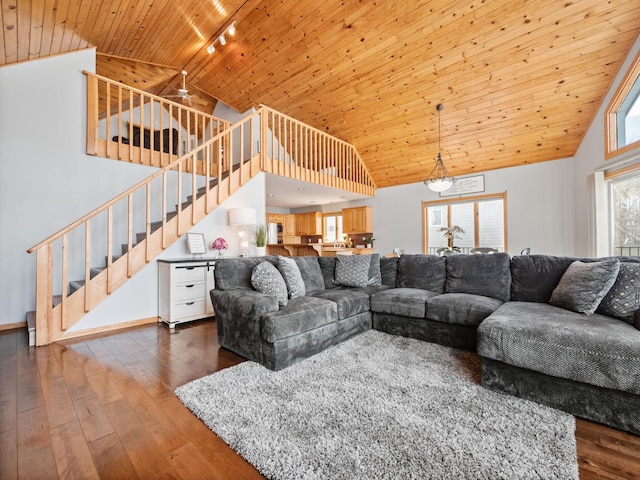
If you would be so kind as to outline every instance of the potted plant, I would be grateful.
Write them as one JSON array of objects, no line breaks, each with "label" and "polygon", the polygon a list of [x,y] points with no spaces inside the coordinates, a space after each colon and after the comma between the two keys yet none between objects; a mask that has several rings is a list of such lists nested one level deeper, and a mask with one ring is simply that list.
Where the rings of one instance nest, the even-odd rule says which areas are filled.
[{"label": "potted plant", "polygon": [[372,248],[373,244],[373,243],[375,240],[375,238],[371,237],[364,237],[363,240],[368,248]]},{"label": "potted plant", "polygon": [[256,245],[257,255],[262,256],[266,255],[267,230],[266,225],[258,225],[254,232],[254,238]]},{"label": "potted plant", "polygon": [[460,226],[454,225],[450,227],[443,227],[439,229],[447,239],[447,245],[446,249],[441,252],[441,255],[447,255],[456,254],[460,252],[459,247],[454,246],[455,239],[459,239],[463,238],[458,234],[465,234],[465,232]]}]

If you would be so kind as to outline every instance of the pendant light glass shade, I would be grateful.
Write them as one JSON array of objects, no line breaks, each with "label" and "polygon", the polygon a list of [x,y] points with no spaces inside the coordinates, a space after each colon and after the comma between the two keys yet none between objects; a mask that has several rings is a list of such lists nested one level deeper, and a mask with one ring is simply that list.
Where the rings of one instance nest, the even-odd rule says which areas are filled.
[{"label": "pendant light glass shade", "polygon": [[454,177],[450,176],[442,160],[440,144],[440,111],[444,108],[442,104],[438,104],[436,108],[438,112],[438,153],[436,162],[433,169],[427,178],[423,182],[429,189],[435,192],[443,192],[451,188],[455,180]]}]

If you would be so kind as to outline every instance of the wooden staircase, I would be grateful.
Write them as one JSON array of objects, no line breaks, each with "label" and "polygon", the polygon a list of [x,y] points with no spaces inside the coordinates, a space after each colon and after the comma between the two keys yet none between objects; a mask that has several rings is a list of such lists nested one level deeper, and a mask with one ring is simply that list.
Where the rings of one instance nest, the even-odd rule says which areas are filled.
[{"label": "wooden staircase", "polygon": [[[149,131],[149,142],[140,142],[139,146],[123,143],[124,133],[133,134],[130,121],[128,133],[119,127],[134,115],[132,109],[170,102],[85,72],[88,78],[87,153],[159,167],[158,171],[108,202],[27,250],[36,254],[36,311],[26,314],[31,344],[42,345],[81,335],[85,332],[69,332],[70,328],[102,301],[193,227],[258,173],[263,171],[368,195],[374,195],[375,186],[353,146],[264,106],[233,125],[215,117],[205,118],[188,111],[178,104],[162,107],[162,111],[180,110],[178,119],[180,146],[188,145],[184,154],[176,155],[172,146],[161,143],[154,149],[154,131],[154,123],[138,125],[140,132]],[[189,118],[200,118],[196,124],[203,126],[199,131]],[[115,130],[103,125],[113,125],[113,114],[118,126]],[[127,99],[129,111],[123,108],[123,99]],[[115,108],[109,98],[119,99]],[[100,91],[108,92],[106,100],[101,97]],[[157,132],[167,128],[160,122]],[[200,131],[201,137],[188,133]],[[184,129],[181,118],[187,118]]]}]

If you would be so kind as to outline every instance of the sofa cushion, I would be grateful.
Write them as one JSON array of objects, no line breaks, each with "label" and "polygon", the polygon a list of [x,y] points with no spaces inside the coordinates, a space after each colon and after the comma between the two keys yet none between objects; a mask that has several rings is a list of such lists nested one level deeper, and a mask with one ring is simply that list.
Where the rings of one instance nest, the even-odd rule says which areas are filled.
[{"label": "sofa cushion", "polygon": [[404,254],[398,259],[397,280],[397,286],[404,288],[415,288],[432,291],[438,293],[444,293],[446,274],[446,259],[435,255],[415,254]]},{"label": "sofa cushion", "polygon": [[338,319],[339,320],[355,315],[362,312],[369,311],[370,308],[369,295],[358,289],[346,289],[338,288],[334,289],[312,292],[310,295],[314,297],[332,301],[336,303]]},{"label": "sofa cushion", "polygon": [[318,263],[320,267],[324,283],[325,289],[337,288],[334,279],[335,279],[335,269],[336,257],[318,257]]},{"label": "sofa cushion", "polygon": [[511,273],[512,277],[511,290],[511,301],[528,301],[533,302],[548,303],[554,290],[558,284],[562,276],[570,264],[579,259],[575,257],[561,257],[546,255],[523,255],[519,256],[514,256],[511,260]]},{"label": "sofa cushion", "polygon": [[272,343],[278,340],[294,336],[337,321],[337,308],[336,303],[323,299],[311,297],[299,297],[289,301],[287,305],[283,307],[278,311],[265,314],[261,319],[261,336],[263,340]]},{"label": "sofa cushion", "polygon": [[278,261],[277,256],[267,256],[265,257],[224,258],[216,261],[214,270],[215,284],[216,288],[220,290],[230,290],[238,288],[252,289],[251,276],[254,268],[260,263],[264,261],[268,261],[276,266]]},{"label": "sofa cushion", "polygon": [[251,277],[251,283],[255,290],[268,295],[274,296],[278,301],[279,305],[283,306],[287,304],[288,298],[287,288],[284,279],[276,267],[269,262],[263,261],[254,268]]},{"label": "sofa cushion", "polygon": [[409,317],[420,318],[425,318],[426,304],[427,300],[439,294],[428,290],[416,288],[394,288],[374,293],[370,299],[370,307],[373,312],[390,314]]},{"label": "sofa cushion", "polygon": [[547,304],[527,302],[508,302],[501,306],[478,326],[478,352],[481,356],[519,367],[562,378],[569,379],[602,387],[640,394],[640,331],[620,320],[597,314],[587,316]]},{"label": "sofa cushion", "polygon": [[351,287],[363,287],[367,285],[369,280],[369,272],[371,264],[371,259],[366,255],[336,255],[335,278],[335,283],[339,285]]},{"label": "sofa cushion", "polygon": [[636,312],[640,310],[640,263],[635,263],[621,262],[619,272],[615,283],[600,304],[596,312],[624,320],[634,325],[634,316]]},{"label": "sofa cushion", "polygon": [[494,298],[478,295],[463,293],[445,293],[447,294],[438,295],[428,299],[426,305],[426,318],[432,320],[453,324],[472,326],[477,326],[487,317],[503,304],[503,302]]},{"label": "sofa cushion", "polygon": [[320,290],[324,290],[325,288],[323,277],[318,260],[319,257],[305,256],[301,256],[297,257],[292,257],[299,269],[305,286],[305,292]]},{"label": "sofa cushion", "polygon": [[580,261],[573,262],[566,270],[548,302],[552,305],[588,315],[593,314],[602,300],[614,284],[618,274],[620,262],[616,259],[585,263]]},{"label": "sofa cushion", "polygon": [[505,252],[500,253],[477,255],[454,255],[446,257],[446,282],[445,289],[446,293],[466,293],[491,297],[506,302],[510,297],[511,276],[510,269],[510,256]]},{"label": "sofa cushion", "polygon": [[301,297],[305,295],[305,285],[296,262],[292,258],[280,256],[278,256],[278,262],[277,267],[284,279],[288,290],[288,295],[290,299]]},{"label": "sofa cushion", "polygon": [[399,257],[382,257],[380,259],[381,281],[382,284],[392,287],[396,287],[397,277],[397,268]]}]

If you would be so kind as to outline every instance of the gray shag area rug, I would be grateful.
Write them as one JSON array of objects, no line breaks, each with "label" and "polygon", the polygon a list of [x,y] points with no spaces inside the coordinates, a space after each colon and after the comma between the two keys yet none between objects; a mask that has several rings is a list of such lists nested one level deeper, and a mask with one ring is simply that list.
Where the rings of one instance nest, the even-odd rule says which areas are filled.
[{"label": "gray shag area rug", "polygon": [[178,388],[176,393],[183,403],[223,440],[268,478],[287,479],[578,479],[574,418],[568,414],[527,401],[489,391],[479,385],[480,359],[477,355],[442,346],[374,331],[369,331],[277,373],[252,362],[246,362],[191,382]]}]

